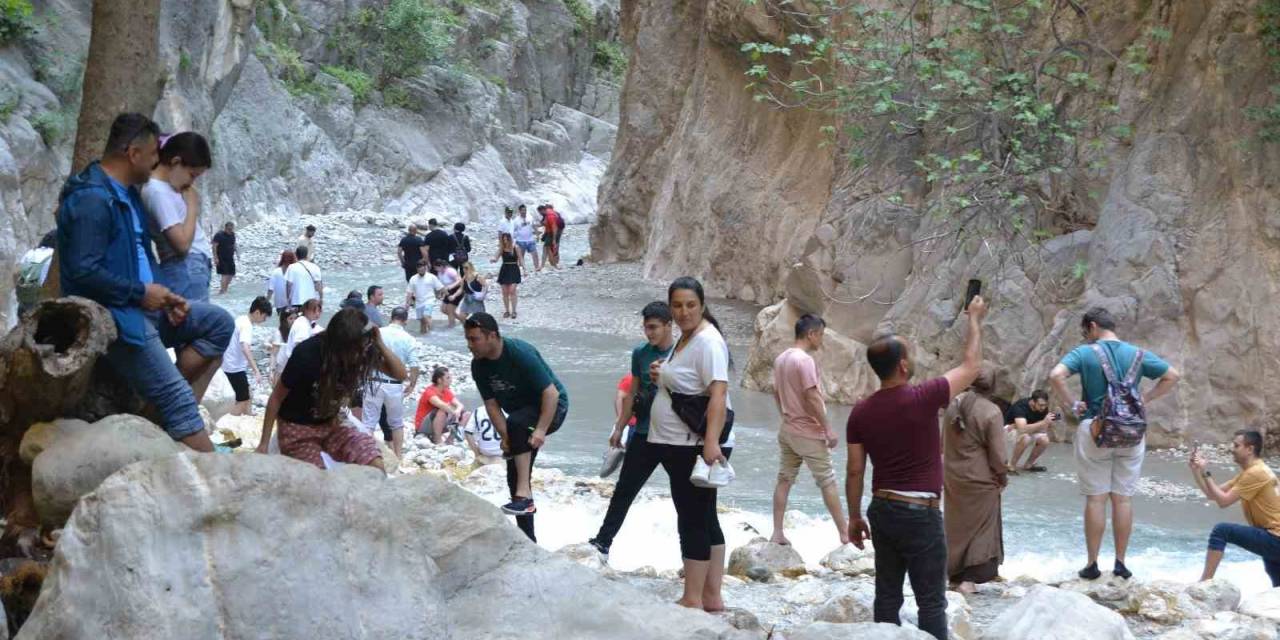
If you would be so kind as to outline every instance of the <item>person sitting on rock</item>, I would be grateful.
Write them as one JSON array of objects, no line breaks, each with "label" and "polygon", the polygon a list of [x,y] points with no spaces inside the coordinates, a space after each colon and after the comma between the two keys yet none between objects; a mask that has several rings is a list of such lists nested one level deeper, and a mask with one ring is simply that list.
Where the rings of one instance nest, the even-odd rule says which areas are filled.
[{"label": "person sitting on rock", "polygon": [[402,380],[409,376],[402,361],[382,340],[379,328],[369,325],[367,316],[357,309],[347,308],[334,315],[324,331],[307,339],[296,347],[270,397],[264,416],[261,439],[256,452],[266,454],[277,418],[280,424],[279,445],[281,454],[325,468],[322,451],[338,462],[372,466],[385,471],[380,447],[376,439],[364,431],[343,426],[340,420],[342,406],[359,390],[368,388],[378,372],[394,380]]},{"label": "person sitting on rock", "polygon": [[[229,312],[208,303],[190,302],[154,281],[157,266],[146,231],[145,210],[137,187],[147,182],[158,160],[159,127],[146,116],[132,113],[118,115],[111,126],[103,157],[69,179],[60,193],[57,221],[60,279],[63,295],[83,296],[107,307],[116,322],[118,337],[108,348],[106,361],[159,415],[159,422],[171,437],[198,451],[214,451],[197,407],[231,339],[235,324]],[[177,363],[169,357],[166,347],[177,349]]]},{"label": "person sitting on rock", "polygon": [[[1008,471],[1012,473],[1017,471],[1044,472],[1046,468],[1035,464],[1050,444],[1049,432],[1057,416],[1049,411],[1049,396],[1043,389],[1036,389],[1029,397],[1018,400],[1010,406],[1004,417],[1006,428],[1014,435],[1015,441],[1013,453],[1008,462]],[[1025,464],[1019,467],[1018,462],[1028,447],[1033,447]]]},{"label": "person sitting on rock", "polygon": [[489,314],[480,311],[464,321],[465,338],[473,357],[471,372],[488,414],[501,437],[503,449],[507,455],[507,481],[512,501],[502,507],[504,513],[517,516],[517,525],[535,543],[534,520],[536,510],[531,490],[532,468],[538,452],[544,445],[548,436],[559,429],[567,415],[568,393],[536,348],[523,340],[502,337],[495,319]]},{"label": "person sitting on rock", "polygon": [[[415,414],[416,433],[428,436],[434,444],[443,444],[454,439],[456,426],[468,423],[469,415],[461,401],[456,398],[451,388],[453,378],[449,368],[442,366],[437,366],[432,370],[431,385],[426,388],[419,400]],[[449,437],[444,437],[447,429]]]},{"label": "person sitting on rock", "polygon": [[1240,430],[1235,433],[1232,443],[1232,458],[1241,470],[1235,477],[1220,485],[1213,481],[1204,456],[1198,451],[1193,452],[1189,462],[1196,484],[1207,497],[1222,509],[1240,501],[1247,525],[1225,522],[1216,524],[1210,533],[1201,581],[1213,579],[1228,542],[1257,555],[1263,560],[1264,568],[1274,587],[1280,587],[1280,491],[1275,474],[1262,459],[1263,439],[1260,431]]}]

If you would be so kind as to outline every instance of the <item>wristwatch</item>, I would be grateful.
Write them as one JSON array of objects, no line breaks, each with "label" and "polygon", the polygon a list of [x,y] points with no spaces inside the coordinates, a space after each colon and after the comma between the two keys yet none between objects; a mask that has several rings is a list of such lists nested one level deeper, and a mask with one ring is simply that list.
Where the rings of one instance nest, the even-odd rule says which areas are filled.
[{"label": "wristwatch", "polygon": [[1211,477],[1211,475],[1210,471],[1206,469],[1206,470],[1203,471],[1203,477],[1207,478]]}]

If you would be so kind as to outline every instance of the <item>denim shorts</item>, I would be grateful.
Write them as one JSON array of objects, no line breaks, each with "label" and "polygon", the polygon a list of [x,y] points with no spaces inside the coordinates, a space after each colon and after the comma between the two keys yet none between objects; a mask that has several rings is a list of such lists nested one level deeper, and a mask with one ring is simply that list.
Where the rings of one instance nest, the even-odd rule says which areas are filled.
[{"label": "denim shorts", "polygon": [[537,253],[537,243],[534,241],[530,241],[528,242],[516,242],[516,245],[526,253]]},{"label": "denim shorts", "polygon": [[212,267],[211,258],[197,251],[191,251],[185,257],[167,260],[156,266],[156,281],[189,301],[208,302]]},{"label": "denim shorts", "polygon": [[133,346],[117,340],[108,347],[107,360],[121,377],[145,400],[157,407],[163,422],[162,427],[175,441],[187,437],[204,428],[194,394],[167,352],[169,346],[177,349],[190,346],[203,356],[210,358],[220,357],[227,347],[234,329],[234,319],[219,306],[192,301],[189,315],[181,325],[171,325],[164,314],[152,312],[147,314],[144,346]]}]

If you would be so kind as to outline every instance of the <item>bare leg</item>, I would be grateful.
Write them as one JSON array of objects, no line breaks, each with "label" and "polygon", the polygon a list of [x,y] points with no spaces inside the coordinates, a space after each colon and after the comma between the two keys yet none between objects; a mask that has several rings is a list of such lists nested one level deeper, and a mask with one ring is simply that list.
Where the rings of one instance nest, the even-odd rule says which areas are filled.
[{"label": "bare leg", "polygon": [[968,581],[964,581],[959,584],[956,589],[959,593],[966,594],[972,594],[976,592],[976,587],[974,583]]},{"label": "bare leg", "polygon": [[198,452],[214,452],[214,447],[208,434],[203,428],[201,430],[186,437],[180,440],[183,444]]},{"label": "bare leg", "polygon": [[236,416],[251,415],[250,407],[251,401],[248,400],[240,402],[236,402],[230,412],[230,414]]},{"label": "bare leg", "polygon": [[1203,571],[1200,580],[1205,581],[1213,579],[1217,569],[1224,555],[1224,551],[1209,549],[1206,553]]},{"label": "bare leg", "polygon": [[1115,550],[1115,559],[1123,564],[1133,526],[1133,513],[1131,497],[1111,493],[1110,497],[1112,508],[1112,522]]},{"label": "bare leg", "polygon": [[707,574],[702,593],[702,602],[704,610],[710,612],[724,611],[725,609],[721,591],[725,569],[725,545],[712,545],[711,550],[711,555],[708,565]]},{"label": "bare leg", "polygon": [[429,332],[429,323],[428,319],[424,317],[420,317],[419,320],[420,334],[424,334]]},{"label": "bare leg", "polygon": [[222,275],[221,281],[220,294],[225,294],[234,276],[228,275]]},{"label": "bare leg", "polygon": [[1097,562],[1102,537],[1105,531],[1105,510],[1108,494],[1092,496],[1087,496],[1084,515],[1087,553],[1089,565]]},{"label": "bare leg", "polygon": [[397,458],[401,458],[404,438],[404,429],[402,428],[392,430],[392,448]]},{"label": "bare leg", "polygon": [[180,373],[190,384],[197,403],[201,401],[212,378],[218,369],[222,360],[221,356],[214,358],[208,358],[202,355],[193,348],[189,347],[178,353],[176,365]]},{"label": "bare leg", "polygon": [[540,271],[542,267],[542,263],[538,252],[536,246],[532,252],[532,259],[534,266],[535,272]]},{"label": "bare leg", "polygon": [[710,562],[693,560],[685,558],[683,562],[684,574],[684,589],[681,599],[676,603],[682,606],[699,609],[703,608],[702,596],[706,585]]},{"label": "bare leg", "polygon": [[516,250],[519,267],[522,273],[526,272],[525,268],[524,259],[525,251],[517,244]]},{"label": "bare leg", "polygon": [[1043,434],[1038,434],[1034,439],[1035,444],[1025,466],[1028,468],[1032,467],[1038,459],[1047,449],[1049,445],[1049,440],[1047,435]]},{"label": "bare leg", "polygon": [[848,522],[844,515],[840,499],[840,493],[837,485],[834,482],[821,489],[823,500],[828,511],[834,520],[841,545],[848,544],[850,540],[848,529]]},{"label": "bare leg", "polygon": [[513,284],[511,292],[511,311],[514,318],[517,312],[518,298],[518,286],[514,285]]},{"label": "bare leg", "polygon": [[772,502],[773,531],[769,541],[775,544],[784,545],[790,545],[784,533],[784,516],[792,483],[780,480],[776,484]]},{"label": "bare leg", "polygon": [[441,410],[437,410],[432,418],[431,428],[432,432],[432,440],[435,445],[443,444],[443,434],[447,419],[447,414]]},{"label": "bare leg", "polygon": [[528,452],[516,455],[514,459],[517,472],[517,478],[516,495],[527,498],[531,498],[531,483],[530,479],[531,471],[531,454]]},{"label": "bare leg", "polygon": [[1031,436],[1025,435],[1018,435],[1016,439],[1013,453],[1008,463],[1009,468],[1018,468],[1018,463],[1031,441]]}]

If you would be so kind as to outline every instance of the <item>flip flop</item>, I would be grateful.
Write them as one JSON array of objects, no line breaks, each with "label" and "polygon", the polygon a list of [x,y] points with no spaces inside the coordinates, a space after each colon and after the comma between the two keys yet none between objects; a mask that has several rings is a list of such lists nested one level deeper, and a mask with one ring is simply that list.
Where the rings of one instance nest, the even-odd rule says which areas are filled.
[{"label": "flip flop", "polygon": [[1047,468],[1043,466],[1037,465],[1032,465],[1034,466],[1027,467],[1023,470],[1030,472],[1046,472]]}]

